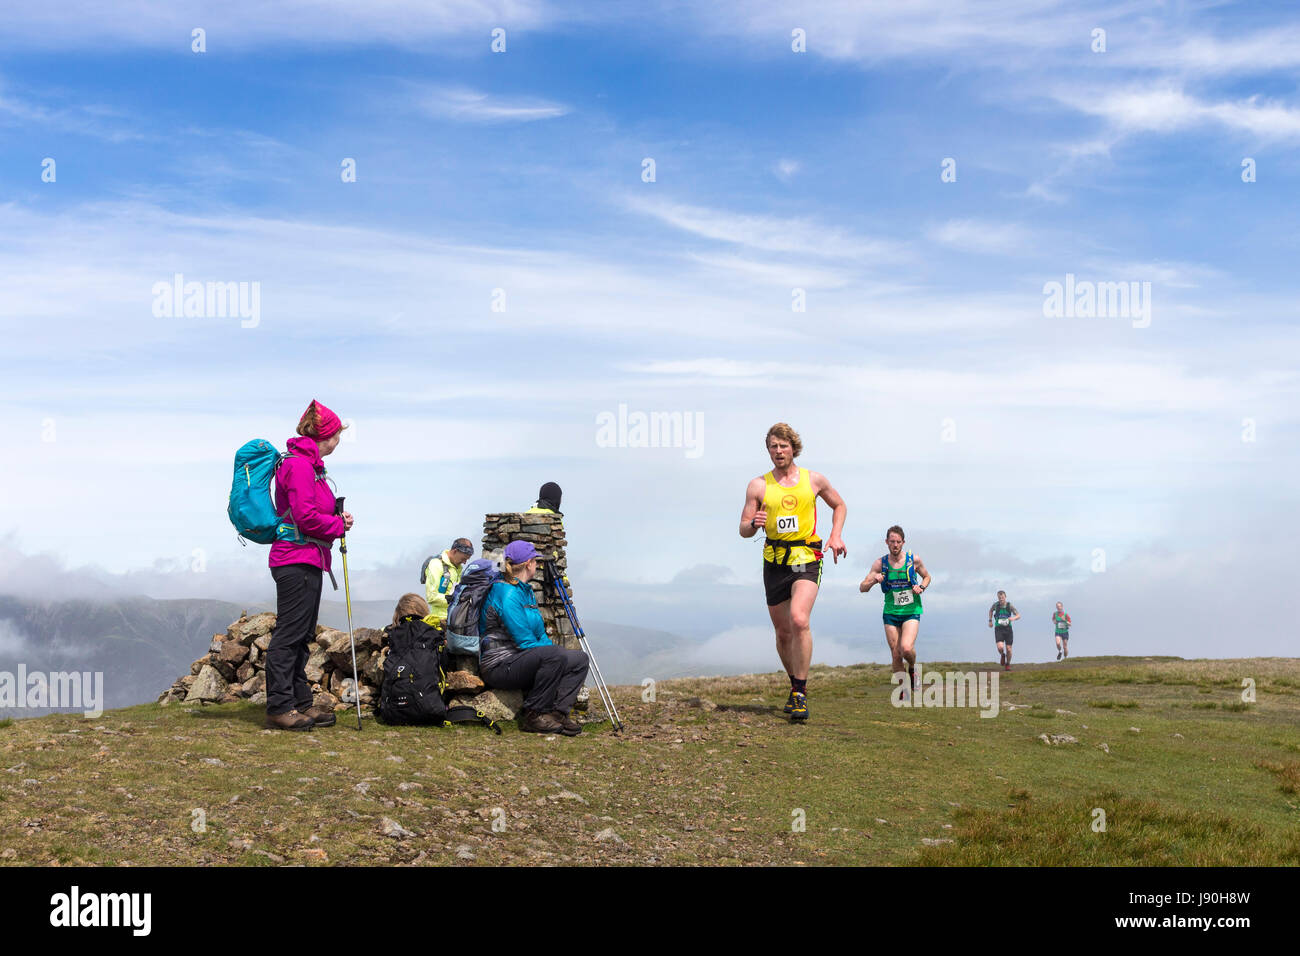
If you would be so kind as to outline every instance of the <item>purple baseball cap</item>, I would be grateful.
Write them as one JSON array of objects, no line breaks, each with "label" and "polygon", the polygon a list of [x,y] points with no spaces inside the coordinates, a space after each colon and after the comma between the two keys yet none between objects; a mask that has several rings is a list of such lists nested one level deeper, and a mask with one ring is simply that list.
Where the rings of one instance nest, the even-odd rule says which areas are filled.
[{"label": "purple baseball cap", "polygon": [[506,560],[515,565],[522,564],[533,558],[541,556],[532,543],[525,540],[514,540],[505,547],[504,554]]}]

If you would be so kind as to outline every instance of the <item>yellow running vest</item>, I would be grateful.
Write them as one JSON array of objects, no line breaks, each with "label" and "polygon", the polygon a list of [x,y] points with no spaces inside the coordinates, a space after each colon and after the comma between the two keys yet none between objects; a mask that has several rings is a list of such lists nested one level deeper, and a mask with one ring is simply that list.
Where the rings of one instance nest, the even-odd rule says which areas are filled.
[{"label": "yellow running vest", "polygon": [[[792,487],[784,487],[777,483],[771,471],[764,475],[765,489],[762,508],[768,513],[765,531],[767,539],[779,541],[811,541],[820,547],[820,540],[816,534],[816,496],[812,488],[808,470],[800,466],[798,483]],[[811,564],[820,559],[811,547],[795,546],[788,549],[764,544],[764,561],[786,564]]]}]

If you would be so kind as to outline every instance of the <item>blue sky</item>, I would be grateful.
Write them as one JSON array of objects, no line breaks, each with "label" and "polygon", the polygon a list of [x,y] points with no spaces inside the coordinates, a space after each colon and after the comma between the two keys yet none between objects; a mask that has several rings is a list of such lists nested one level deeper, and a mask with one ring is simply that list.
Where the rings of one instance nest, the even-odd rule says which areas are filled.
[{"label": "blue sky", "polygon": [[[6,580],[39,589],[35,568],[95,566],[153,594],[269,599],[263,554],[238,547],[223,514],[231,454],[248,437],[284,440],[312,396],[356,424],[329,464],[359,520],[350,552],[362,598],[396,597],[435,542],[477,531],[483,512],[526,507],[542,480],[561,482],[582,608],[605,619],[683,632],[759,668],[771,657],[755,547],[734,534],[746,480],[766,468],[761,438],[772,421],[788,420],[805,436],[805,464],[827,474],[849,502],[849,566],[829,570],[814,623],[824,661],[881,657],[877,597],[858,598],[855,586],[894,521],[937,574],[930,633],[959,655],[987,654],[980,618],[998,585],[1046,615],[1062,599],[1100,652],[1289,654],[1296,452],[1300,18],[1289,4],[1173,3],[584,4],[391,2],[376,8],[317,0],[286,12],[254,3],[137,5],[128,17],[78,2],[12,12],[0,45],[0,311],[6,332],[0,412],[16,462],[0,476]],[[260,318],[154,316],[152,287],[179,272],[189,280],[259,283]],[[1045,282],[1150,282],[1150,319],[1044,316]],[[599,446],[596,418],[619,407],[699,416],[700,450]],[[1257,566],[1261,580],[1245,607],[1217,593],[1222,565]],[[1236,615],[1232,642],[1207,606]],[[191,52],[191,28],[206,29],[207,52]],[[340,181],[343,159],[356,159],[357,182]],[[806,31],[807,52],[791,51],[791,30]],[[790,311],[794,288],[806,290],[806,312]],[[56,182],[41,182],[44,158],[56,160]],[[506,30],[506,52],[489,49],[496,27]],[[1092,52],[1094,28],[1106,30],[1106,52]]]}]

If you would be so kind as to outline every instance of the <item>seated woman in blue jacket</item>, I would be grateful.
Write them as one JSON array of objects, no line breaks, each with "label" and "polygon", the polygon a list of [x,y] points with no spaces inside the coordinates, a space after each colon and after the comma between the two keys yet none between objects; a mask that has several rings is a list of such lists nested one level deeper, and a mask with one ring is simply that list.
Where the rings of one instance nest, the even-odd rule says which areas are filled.
[{"label": "seated woman in blue jacket", "polygon": [[581,733],[581,725],[568,715],[587,677],[589,662],[585,652],[555,646],[547,634],[530,582],[538,571],[538,553],[530,542],[515,539],[505,547],[502,577],[491,586],[480,615],[480,675],[489,687],[522,690],[525,695],[518,725],[523,732],[556,733],[572,736]]}]

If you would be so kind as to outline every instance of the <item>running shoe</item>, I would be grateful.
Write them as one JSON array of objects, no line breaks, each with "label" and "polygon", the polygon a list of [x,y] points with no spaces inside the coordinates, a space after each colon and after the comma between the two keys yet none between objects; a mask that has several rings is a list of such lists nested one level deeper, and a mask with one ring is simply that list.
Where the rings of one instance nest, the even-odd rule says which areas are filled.
[{"label": "running shoe", "polygon": [[1062,651],[1058,650],[1057,661],[1061,660],[1063,655]]},{"label": "running shoe", "polygon": [[792,707],[790,713],[791,721],[804,721],[808,719],[808,711],[806,699],[806,694],[797,692],[792,692]]},{"label": "running shoe", "polygon": [[795,705],[795,693],[792,689],[784,707],[784,713],[789,714],[793,712]]},{"label": "running shoe", "polygon": [[909,667],[909,674],[911,686],[914,692],[920,692],[921,688],[919,680],[917,677],[914,667]]}]

